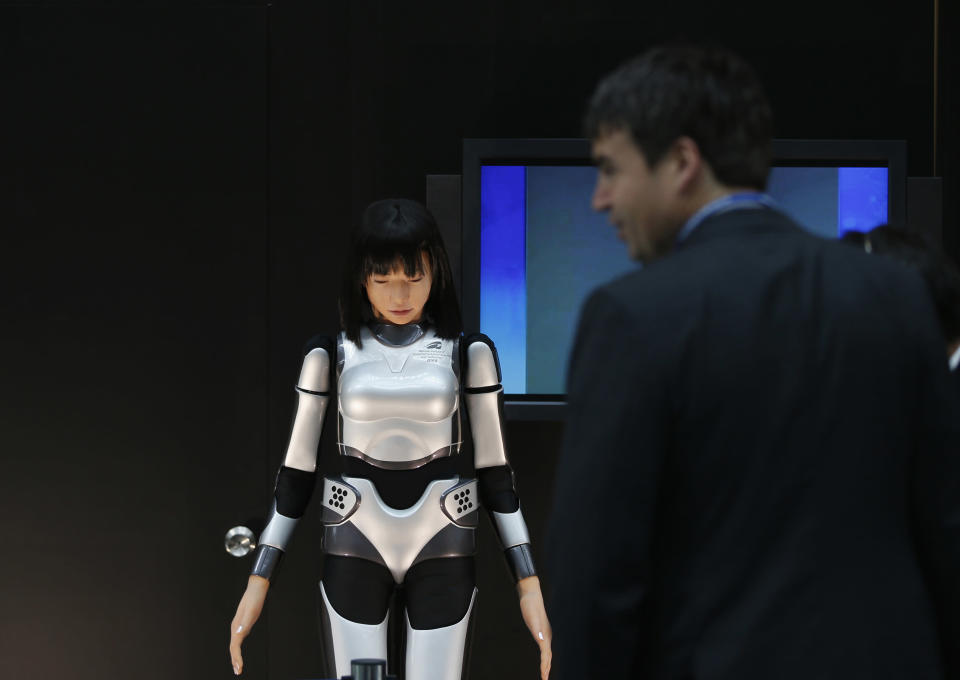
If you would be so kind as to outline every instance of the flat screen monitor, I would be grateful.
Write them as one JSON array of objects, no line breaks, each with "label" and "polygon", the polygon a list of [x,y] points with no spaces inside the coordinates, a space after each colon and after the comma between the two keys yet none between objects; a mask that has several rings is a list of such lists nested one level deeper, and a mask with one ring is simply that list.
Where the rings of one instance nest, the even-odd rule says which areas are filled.
[{"label": "flat screen monitor", "polygon": [[[462,285],[465,328],[482,330],[495,341],[501,363],[508,418],[562,418],[567,360],[581,304],[593,288],[641,265],[631,261],[605,215],[592,212],[590,202],[596,171],[591,162],[589,141],[581,139],[473,139],[464,141],[463,194]],[[851,230],[866,231],[880,224],[904,222],[906,182],[906,144],[901,141],[815,140],[776,140],[767,191],[784,211],[812,233],[831,239]]]}]

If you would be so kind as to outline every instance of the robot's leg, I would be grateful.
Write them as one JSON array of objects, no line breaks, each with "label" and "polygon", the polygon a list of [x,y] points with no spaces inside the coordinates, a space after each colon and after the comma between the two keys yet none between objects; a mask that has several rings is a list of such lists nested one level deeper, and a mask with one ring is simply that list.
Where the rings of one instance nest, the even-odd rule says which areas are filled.
[{"label": "robot's leg", "polygon": [[469,655],[470,631],[476,596],[473,557],[433,559],[414,565],[408,573],[405,582],[407,601],[406,680],[462,680],[466,678]]},{"label": "robot's leg", "polygon": [[320,620],[327,674],[338,677],[350,675],[350,660],[360,658],[377,658],[387,660],[388,602],[394,586],[390,572],[384,567],[365,560],[327,555],[325,561],[323,578],[320,584]]}]

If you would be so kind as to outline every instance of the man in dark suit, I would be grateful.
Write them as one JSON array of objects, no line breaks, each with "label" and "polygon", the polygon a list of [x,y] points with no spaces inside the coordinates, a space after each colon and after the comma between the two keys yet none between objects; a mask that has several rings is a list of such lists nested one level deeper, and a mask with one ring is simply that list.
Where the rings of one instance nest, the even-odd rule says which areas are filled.
[{"label": "man in dark suit", "polygon": [[960,427],[934,314],[919,276],[899,265],[802,232],[762,194],[770,158],[772,119],[758,80],[744,62],[721,50],[656,49],[607,76],[593,96],[586,122],[599,172],[593,207],[607,212],[632,256],[645,266],[596,290],[583,307],[568,376],[568,416],[549,535],[550,612],[555,625],[554,675],[562,680],[594,678],[749,679],[780,680],[960,677],[955,647],[960,641]]}]

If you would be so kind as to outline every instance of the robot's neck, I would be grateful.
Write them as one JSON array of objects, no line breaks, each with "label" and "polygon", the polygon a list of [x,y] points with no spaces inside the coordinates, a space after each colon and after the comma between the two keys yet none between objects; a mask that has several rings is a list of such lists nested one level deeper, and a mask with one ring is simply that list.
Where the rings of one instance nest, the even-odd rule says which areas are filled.
[{"label": "robot's neck", "polygon": [[425,332],[425,326],[421,323],[413,323],[398,325],[382,322],[376,322],[370,325],[370,330],[377,339],[387,345],[397,347],[407,346],[414,342],[423,336]]}]

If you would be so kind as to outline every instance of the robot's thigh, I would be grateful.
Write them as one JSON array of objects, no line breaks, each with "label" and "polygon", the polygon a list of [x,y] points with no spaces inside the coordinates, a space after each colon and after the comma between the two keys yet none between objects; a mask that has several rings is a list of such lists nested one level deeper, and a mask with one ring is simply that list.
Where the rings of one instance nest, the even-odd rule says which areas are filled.
[{"label": "robot's thigh", "polygon": [[475,587],[475,561],[473,557],[451,557],[426,560],[415,564],[407,572],[404,582],[406,606],[410,624],[414,629],[434,629],[449,626],[461,621],[469,610]]},{"label": "robot's thigh", "polygon": [[327,599],[337,614],[350,621],[363,624],[376,625],[383,621],[386,615],[395,584],[390,572],[385,566],[364,559],[334,555],[325,555],[322,580]]}]

